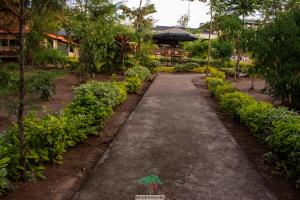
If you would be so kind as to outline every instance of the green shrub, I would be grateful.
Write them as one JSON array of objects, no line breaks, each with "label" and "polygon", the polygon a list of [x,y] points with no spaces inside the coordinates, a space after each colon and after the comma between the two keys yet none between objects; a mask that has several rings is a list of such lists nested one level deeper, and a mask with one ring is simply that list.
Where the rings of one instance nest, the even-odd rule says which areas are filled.
[{"label": "green shrub", "polygon": [[56,71],[58,72],[53,71],[55,72],[40,71],[29,78],[28,83],[28,87],[27,88],[28,92],[33,93],[38,93],[40,94],[40,98],[44,100],[49,100],[52,95],[53,97],[53,95],[55,91],[55,85],[54,81],[60,76],[62,76],[63,73]]},{"label": "green shrub", "polygon": [[[103,126],[105,122],[113,113],[113,108],[117,106],[125,100],[127,95],[126,90],[125,83],[113,82],[99,82],[93,81],[77,87],[74,92],[74,100],[68,105],[58,114],[50,114],[41,119],[37,117],[36,112],[30,112],[26,117],[24,122],[25,128],[26,159],[27,171],[26,176],[30,179],[35,180],[40,178],[44,178],[43,174],[44,164],[49,162],[61,164],[63,161],[63,156],[67,149],[86,139],[90,135],[99,135],[99,129]],[[19,164],[19,150],[18,129],[16,124],[0,135],[0,193],[9,187],[9,180],[13,181],[18,179],[20,172],[22,168]]]},{"label": "green shrub", "polygon": [[[77,100],[81,100],[81,98],[85,98],[85,96],[91,95],[98,99],[101,103],[105,105],[113,108],[120,104],[121,102],[124,98],[119,96],[122,95],[123,97],[124,93],[120,94],[120,85],[117,84],[112,82],[104,82],[92,81],[77,87],[74,91],[74,95],[75,95],[74,99],[75,103]],[[122,90],[124,89],[123,87]]]},{"label": "green shrub", "polygon": [[175,71],[178,72],[189,72],[193,69],[189,66],[184,64],[176,64],[175,67]]},{"label": "green shrub", "polygon": [[245,62],[240,62],[240,71],[243,73],[248,73],[249,69],[253,67],[253,64]]},{"label": "green shrub", "polygon": [[125,73],[125,77],[136,77],[141,78],[139,79],[143,81],[146,80],[150,77],[151,73],[150,70],[144,67],[138,66],[134,66],[136,67],[129,68]]},{"label": "green shrub", "polygon": [[9,157],[5,157],[1,159],[0,160],[0,195],[2,195],[4,193],[5,189],[9,188],[10,183],[9,182],[8,178],[7,177],[7,171],[6,166],[7,168],[7,163],[8,163],[10,159]]},{"label": "green shrub", "polygon": [[239,110],[243,107],[255,103],[255,99],[252,97],[244,93],[240,92],[232,92],[234,93],[229,93],[224,95],[220,97],[220,104],[221,108],[234,117],[238,117]]},{"label": "green shrub", "polygon": [[35,54],[33,59],[35,63],[41,66],[45,66],[50,65],[54,67],[64,67],[68,62],[69,61],[67,56],[63,54],[60,50],[54,49],[43,49]]},{"label": "green shrub", "polygon": [[220,70],[224,72],[227,78],[228,77],[233,77],[235,74],[235,69],[233,68],[221,68]]},{"label": "green shrub", "polygon": [[126,84],[127,92],[130,93],[135,93],[141,88],[142,82],[138,77],[129,77],[128,79],[127,77],[125,84]]},{"label": "green shrub", "polygon": [[206,77],[206,84],[208,87],[209,91],[210,91],[212,96],[215,96],[215,93],[218,86],[223,85],[225,84],[224,80],[217,78],[208,77],[207,79]]},{"label": "green shrub", "polygon": [[300,181],[300,116],[294,117],[289,116],[288,119],[284,119],[273,122],[272,134],[271,134],[265,139],[271,148],[273,152],[278,158],[277,163],[276,163],[279,168],[284,171],[288,178],[295,180],[298,182]]},{"label": "green shrub", "polygon": [[215,90],[215,95],[218,99],[222,96],[228,93],[232,93],[236,91],[236,89],[233,84],[229,83],[225,83],[225,84],[218,85],[216,89]]},{"label": "green shrub", "polygon": [[153,72],[155,73],[164,72],[171,73],[175,72],[175,67],[158,67],[154,68]]},{"label": "green shrub", "polygon": [[[269,112],[269,110],[273,108],[272,104],[260,102],[256,102],[248,105],[243,106],[239,111],[238,114],[242,122],[246,122],[245,123],[252,131],[253,132],[263,139],[264,139],[264,129],[267,128],[264,124],[267,123],[264,121],[268,118]],[[271,126],[271,123],[267,125]]]},{"label": "green shrub", "polygon": [[224,80],[226,77],[224,72],[220,71],[215,68],[211,67],[208,68],[210,75],[211,73],[211,77],[222,79]]},{"label": "green shrub", "polygon": [[197,67],[193,69],[192,72],[197,73],[198,73],[202,74],[206,72],[206,68],[204,67]]}]

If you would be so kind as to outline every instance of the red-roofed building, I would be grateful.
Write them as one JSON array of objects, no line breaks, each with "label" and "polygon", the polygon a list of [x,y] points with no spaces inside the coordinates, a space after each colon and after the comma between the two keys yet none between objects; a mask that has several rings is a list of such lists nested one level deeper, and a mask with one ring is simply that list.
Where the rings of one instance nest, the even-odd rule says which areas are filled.
[{"label": "red-roofed building", "polygon": [[[55,34],[49,33],[45,33],[46,38],[45,41],[45,45],[49,48],[57,49],[59,50],[66,55],[72,57],[77,57],[78,55],[78,44],[67,38],[67,36],[64,30],[62,30]],[[0,59],[13,59],[17,58],[17,52],[18,50],[19,42],[17,38],[18,34],[18,30],[17,28],[8,30],[1,28],[0,29]],[[26,35],[31,30],[27,26],[24,31]]]}]

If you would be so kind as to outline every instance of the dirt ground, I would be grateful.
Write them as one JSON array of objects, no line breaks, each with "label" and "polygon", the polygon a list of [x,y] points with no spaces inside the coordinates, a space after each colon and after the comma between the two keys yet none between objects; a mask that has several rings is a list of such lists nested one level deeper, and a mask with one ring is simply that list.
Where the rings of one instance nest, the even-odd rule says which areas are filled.
[{"label": "dirt ground", "polygon": [[[72,91],[73,87],[79,85],[79,81],[78,77],[74,74],[67,74],[62,77],[58,78],[55,82],[56,90],[55,88],[55,93],[49,101],[44,101],[40,99],[38,95],[31,95],[26,97],[27,106],[26,107],[26,111],[31,110],[33,109],[38,111],[38,115],[41,117],[46,114],[50,112],[59,112],[72,98]],[[12,121],[14,121],[14,118],[12,117],[9,118],[7,114],[4,110],[0,110],[0,132],[4,130],[10,123]],[[111,75],[107,74],[96,74],[95,79],[99,81],[108,81],[111,79]]]},{"label": "dirt ground", "polygon": [[[250,130],[246,126],[235,119],[231,118],[221,111],[219,106],[216,100],[212,97],[207,89],[203,80],[194,80],[194,84],[199,88],[201,92],[207,100],[211,108],[215,111],[219,118],[230,132],[243,150],[249,158],[253,163],[256,170],[264,179],[269,187],[275,194],[278,200],[298,200],[300,196],[300,188],[296,188],[294,183],[288,180],[285,176],[275,173],[275,168],[262,162],[262,156],[266,153],[270,151],[267,145],[259,143],[259,142],[255,136],[251,134]],[[250,79],[243,78],[237,83],[238,87],[242,90],[247,91],[251,84],[248,85]],[[257,92],[250,93],[258,99],[261,100],[267,100],[268,98],[262,95],[258,94],[259,89]],[[264,88],[264,84],[261,79],[256,86],[256,88]]]},{"label": "dirt ground", "polygon": [[275,98],[270,95],[266,94],[263,90],[265,89],[265,82],[263,79],[259,78],[255,78],[254,85],[254,89],[250,90],[252,81],[253,80],[249,77],[238,77],[240,78],[236,81],[232,78],[229,79],[229,81],[233,83],[236,87],[238,89],[241,91],[245,92],[252,96],[258,100],[267,102],[277,105],[281,103]]},{"label": "dirt ground", "polygon": [[[147,90],[151,83],[150,81],[144,83],[138,94],[130,94],[125,102],[116,109],[112,117],[106,124],[102,132],[102,137],[91,137],[81,144],[73,148],[68,150],[64,157],[64,163],[61,165],[50,165],[46,166],[45,175],[47,179],[42,180],[37,183],[19,183],[15,191],[9,192],[4,198],[4,200],[62,200],[69,199],[75,191],[77,191],[81,184],[89,174],[109,144],[117,134],[119,130],[126,121],[130,114],[139,102],[142,97]],[[63,89],[69,91],[74,80],[72,76],[67,79],[69,87]],[[109,77],[97,75],[97,80],[109,79]],[[68,96],[60,101],[58,92],[57,102],[63,102],[72,96]],[[58,110],[60,105],[52,103],[53,108]],[[62,79],[57,81],[63,81]]]}]

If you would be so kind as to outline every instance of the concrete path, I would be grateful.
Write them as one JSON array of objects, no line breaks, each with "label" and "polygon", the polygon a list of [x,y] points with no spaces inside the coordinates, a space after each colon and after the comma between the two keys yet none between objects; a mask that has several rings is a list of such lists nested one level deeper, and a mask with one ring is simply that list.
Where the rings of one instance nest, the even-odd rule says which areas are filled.
[{"label": "concrete path", "polygon": [[160,177],[164,183],[158,194],[165,194],[167,199],[176,200],[276,200],[275,196],[265,185],[263,180],[254,169],[251,163],[228,131],[209,106],[197,88],[192,84],[192,80],[200,75],[164,74],[156,78],[138,106],[132,114],[119,134],[97,165],[86,182],[78,192],[74,195],[73,200],[133,200],[136,194],[148,194],[151,190],[138,184],[138,180],[143,177],[154,174]]}]

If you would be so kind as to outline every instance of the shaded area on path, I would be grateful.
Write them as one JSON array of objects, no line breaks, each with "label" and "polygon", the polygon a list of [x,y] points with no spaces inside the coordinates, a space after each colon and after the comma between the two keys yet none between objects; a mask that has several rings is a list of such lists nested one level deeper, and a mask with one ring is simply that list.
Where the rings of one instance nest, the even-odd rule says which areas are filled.
[{"label": "shaded area on path", "polygon": [[164,184],[160,189],[159,194],[164,194],[169,199],[183,200],[188,199],[215,200],[230,200],[235,199],[244,200],[272,200],[276,199],[272,192],[267,188],[262,178],[258,175],[253,166],[231,135],[227,130],[196,87],[192,84],[192,79],[201,77],[199,75],[163,74],[156,79],[138,106],[132,114],[118,136],[112,143],[85,183],[72,199],[77,200],[85,200],[108,199],[115,200],[134,199],[135,194],[150,194],[150,189],[139,185],[137,181],[142,177],[152,174],[158,175],[162,180]]}]

